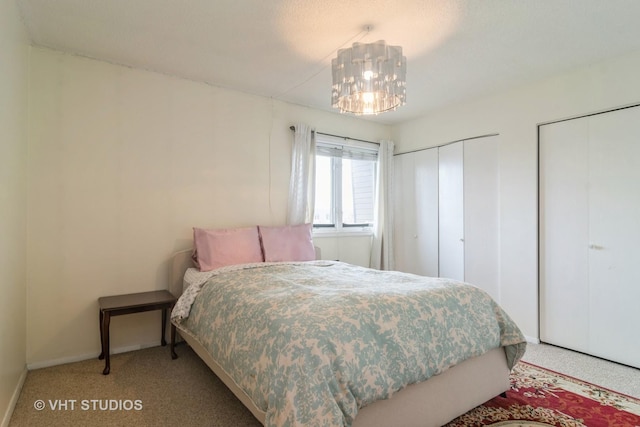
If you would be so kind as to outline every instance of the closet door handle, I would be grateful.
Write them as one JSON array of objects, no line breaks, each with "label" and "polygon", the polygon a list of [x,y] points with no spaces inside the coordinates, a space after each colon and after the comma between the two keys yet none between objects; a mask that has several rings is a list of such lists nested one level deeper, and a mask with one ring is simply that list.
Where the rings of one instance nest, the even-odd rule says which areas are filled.
[{"label": "closet door handle", "polygon": [[589,244],[589,249],[596,250],[603,250],[604,248],[604,247],[599,245],[593,244]]}]

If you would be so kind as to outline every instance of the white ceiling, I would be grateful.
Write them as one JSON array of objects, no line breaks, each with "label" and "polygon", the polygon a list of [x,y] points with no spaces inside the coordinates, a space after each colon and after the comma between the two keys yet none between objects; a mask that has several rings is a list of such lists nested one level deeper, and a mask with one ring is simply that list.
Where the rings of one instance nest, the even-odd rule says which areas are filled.
[{"label": "white ceiling", "polygon": [[[407,80],[407,104],[396,111],[369,117],[381,123],[394,124],[422,115],[438,107],[493,92],[640,49],[640,0],[180,0],[17,0],[34,44],[111,62],[177,76],[324,110],[330,111],[331,59],[339,48],[348,47],[355,41],[368,42],[383,39],[389,44],[402,46],[408,63]],[[363,29],[368,25],[373,26],[369,33]]]}]

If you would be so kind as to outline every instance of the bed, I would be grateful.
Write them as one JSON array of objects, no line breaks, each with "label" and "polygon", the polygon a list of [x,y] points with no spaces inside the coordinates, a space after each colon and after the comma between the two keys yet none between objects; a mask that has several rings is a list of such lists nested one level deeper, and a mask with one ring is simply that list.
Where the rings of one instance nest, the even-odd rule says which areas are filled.
[{"label": "bed", "polygon": [[[526,344],[518,328],[486,294],[474,287],[440,279],[427,278],[396,272],[382,272],[333,261],[306,260],[249,262],[224,266],[203,272],[193,268],[192,249],[175,253],[171,263],[170,291],[180,299],[172,314],[172,321],[180,335],[262,424],[269,427],[314,425],[368,427],[385,426],[440,426],[509,389],[509,369],[523,356]],[[423,285],[439,289],[441,305],[435,308],[412,300],[413,288]],[[452,305],[488,307],[467,319],[458,319],[451,309],[451,294],[460,285],[465,296]],[[399,300],[412,299],[399,315],[387,310]],[[428,323],[430,318],[444,320],[452,329],[445,332]],[[472,335],[487,335],[489,343],[472,342]],[[435,338],[428,341],[421,334],[428,330]],[[433,356],[435,348],[441,350],[442,356]],[[277,317],[269,311],[276,307]],[[420,331],[409,329],[413,323]],[[430,317],[423,312],[433,310]],[[465,349],[458,355],[458,347]]]}]

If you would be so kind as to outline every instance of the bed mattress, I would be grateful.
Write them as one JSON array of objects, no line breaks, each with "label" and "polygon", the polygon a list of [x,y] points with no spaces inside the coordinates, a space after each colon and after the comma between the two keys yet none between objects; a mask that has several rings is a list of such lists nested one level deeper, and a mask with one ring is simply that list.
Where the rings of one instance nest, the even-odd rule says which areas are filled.
[{"label": "bed mattress", "polygon": [[443,372],[455,365],[500,347],[504,348],[509,369],[523,355],[525,345],[522,334],[508,316],[486,293],[468,284],[395,272],[383,272],[336,262],[314,261],[302,263],[262,263],[228,267],[184,278],[190,283],[172,313],[172,320],[197,340],[246,395],[253,405],[265,414],[264,424],[268,426],[298,426],[314,424],[351,425],[359,409],[381,399],[387,399],[411,384],[419,383]]}]

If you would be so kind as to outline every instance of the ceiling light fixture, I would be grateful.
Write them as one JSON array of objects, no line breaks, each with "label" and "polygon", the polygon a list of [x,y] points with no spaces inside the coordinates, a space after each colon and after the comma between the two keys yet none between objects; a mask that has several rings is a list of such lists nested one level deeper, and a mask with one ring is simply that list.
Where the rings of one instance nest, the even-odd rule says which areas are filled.
[{"label": "ceiling light fixture", "polygon": [[402,54],[402,46],[387,46],[385,41],[381,40],[376,42],[367,44],[355,42],[351,48],[337,50],[337,58],[332,59],[332,72],[333,80],[331,101],[334,108],[338,108],[341,113],[352,113],[358,115],[376,114],[387,111],[394,110],[405,104],[406,92],[406,58]]}]

